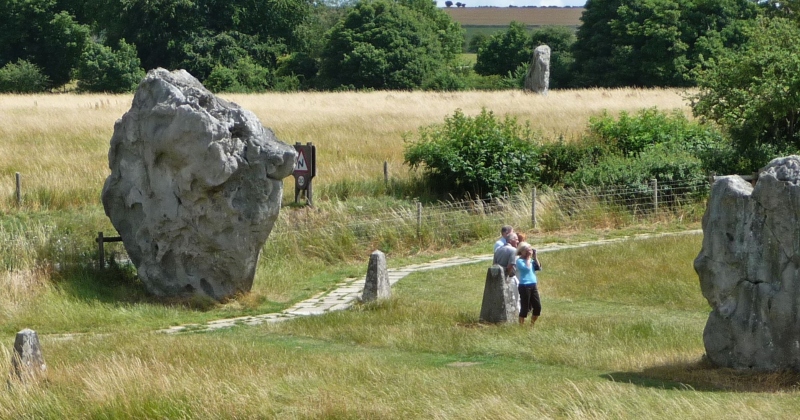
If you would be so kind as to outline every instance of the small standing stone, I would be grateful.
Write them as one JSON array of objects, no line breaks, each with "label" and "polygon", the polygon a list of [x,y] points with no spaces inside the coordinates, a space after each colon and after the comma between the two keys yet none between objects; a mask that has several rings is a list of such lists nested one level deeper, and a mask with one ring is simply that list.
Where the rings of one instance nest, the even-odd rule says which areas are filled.
[{"label": "small standing stone", "polygon": [[391,290],[386,263],[386,258],[383,252],[376,250],[371,254],[368,267],[365,284],[362,297],[362,302],[369,302],[381,299],[389,298],[391,295]]},{"label": "small standing stone", "polygon": [[525,90],[531,91],[539,94],[546,95],[549,89],[550,63],[550,59],[551,51],[549,46],[545,45],[541,45],[535,48],[529,69],[525,79]]},{"label": "small standing stone", "polygon": [[495,264],[488,269],[486,277],[480,316],[481,321],[490,323],[513,322],[517,321],[518,316],[517,309],[517,305],[514,284],[505,276],[504,269],[500,266]]},{"label": "small standing stone", "polygon": [[41,377],[46,373],[46,364],[42,355],[41,349],[38,337],[36,332],[29,329],[25,329],[17,333],[14,346],[14,353],[12,356],[12,367],[14,376],[23,382],[35,381]]}]

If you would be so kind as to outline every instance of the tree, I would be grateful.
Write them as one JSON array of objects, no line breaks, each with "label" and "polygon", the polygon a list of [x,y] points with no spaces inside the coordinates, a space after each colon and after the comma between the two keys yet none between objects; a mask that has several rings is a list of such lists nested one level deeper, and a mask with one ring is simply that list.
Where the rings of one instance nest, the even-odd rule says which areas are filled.
[{"label": "tree", "polygon": [[[261,65],[276,66],[276,57],[268,54],[264,56],[253,55],[255,51],[275,51],[275,45],[292,45],[296,28],[307,18],[310,8],[309,2],[305,0],[135,0],[108,1],[103,12],[98,14],[95,23],[111,45],[123,38],[136,45],[143,66],[148,69],[156,67],[175,68],[190,61],[196,54],[203,55],[207,51],[223,52],[216,47],[236,40],[236,47],[246,50],[253,60]],[[216,63],[197,66],[203,73],[209,73]]]},{"label": "tree", "polygon": [[506,31],[492,35],[478,50],[474,71],[481,75],[500,75],[504,76],[530,61],[532,55],[531,40],[523,23],[512,21]]},{"label": "tree", "polygon": [[8,63],[0,69],[0,93],[14,93],[21,94],[42,92],[46,90],[49,84],[47,77],[41,71],[37,66],[27,61],[19,59],[16,63]]},{"label": "tree", "polygon": [[[456,31],[460,35],[460,26],[450,24],[441,32],[440,25],[450,19],[440,10],[420,11],[391,0],[364,0],[358,2],[346,17],[329,32],[320,67],[320,74],[329,87],[348,86],[355,88],[396,89],[413,89],[419,87],[428,78],[447,65],[461,48],[462,41],[449,32]],[[426,13],[435,13],[440,21],[431,19]],[[424,2],[432,7],[431,1]],[[440,18],[438,14],[446,16]]]},{"label": "tree", "polygon": [[60,86],[70,81],[72,71],[78,62],[89,35],[89,28],[76,22],[69,13],[58,8],[56,0],[1,0],[0,5],[0,66],[23,60],[36,65],[49,80],[52,86]]},{"label": "tree", "polygon": [[447,0],[445,3],[445,6],[448,8],[452,7],[453,3],[451,0]]},{"label": "tree", "polygon": [[569,28],[561,26],[547,26],[533,32],[531,38],[531,46],[534,48],[540,45],[547,45],[551,48],[550,67],[550,81],[549,88],[556,89],[568,87],[572,81],[572,77],[571,68],[574,61],[572,56],[571,49],[572,45],[575,41],[575,36],[573,31]]},{"label": "tree", "polygon": [[743,42],[742,31],[745,22],[753,20],[758,14],[758,7],[754,1],[745,0],[587,0],[573,51],[575,62],[576,85],[583,87],[596,86],[608,87],[631,86],[693,86],[695,82],[693,72],[724,46],[730,47]]},{"label": "tree", "polygon": [[119,48],[115,51],[109,47],[93,42],[88,45],[82,56],[75,75],[78,80],[77,87],[80,92],[98,92],[121,93],[133,91],[146,74],[140,65],[135,46],[128,44],[123,40],[119,40]]},{"label": "tree", "polygon": [[741,49],[728,51],[718,55],[708,69],[702,71],[698,79],[699,92],[693,99],[693,111],[695,115],[716,122],[726,130],[742,157],[750,161],[750,169],[754,170],[766,164],[768,160],[782,153],[797,153],[800,149],[800,28],[792,21],[782,18],[760,19],[749,31],[749,40]]}]

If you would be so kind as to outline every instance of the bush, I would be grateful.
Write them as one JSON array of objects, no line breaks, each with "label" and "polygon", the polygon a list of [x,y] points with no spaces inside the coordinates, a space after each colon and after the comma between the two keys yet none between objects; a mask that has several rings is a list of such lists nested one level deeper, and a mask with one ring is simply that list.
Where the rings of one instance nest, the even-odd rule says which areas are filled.
[{"label": "bush", "polygon": [[608,147],[598,143],[594,142],[588,139],[571,142],[564,142],[562,138],[556,142],[552,142],[544,144],[539,148],[539,160],[541,167],[541,171],[539,179],[542,184],[554,186],[562,183],[565,177],[582,167],[595,165],[600,160],[609,153]]},{"label": "bush", "polygon": [[652,191],[649,186],[651,180],[656,179],[666,193],[661,195],[669,199],[671,186],[679,186],[681,194],[702,192],[706,187],[706,176],[701,161],[677,144],[660,144],[649,147],[634,158],[617,155],[608,155],[594,165],[583,166],[565,177],[565,187],[595,187],[614,186],[620,189],[625,199],[645,202],[652,199]]},{"label": "bush", "polygon": [[800,29],[796,22],[784,19],[774,18],[770,19],[759,19],[754,27],[748,31],[749,40],[742,48],[718,54],[698,79],[699,93],[692,98],[694,114],[717,123],[729,133],[737,151],[743,161],[747,161],[749,170],[757,170],[776,156],[800,152],[800,121],[798,117],[800,76],[798,72],[800,51]]},{"label": "bush", "polygon": [[141,67],[135,46],[127,44],[124,40],[120,40],[117,52],[109,47],[93,42],[89,43],[81,56],[75,75],[78,80],[77,87],[80,92],[96,92],[123,93],[133,91],[146,74]]},{"label": "bush", "polygon": [[506,116],[502,121],[498,120],[491,111],[484,109],[475,118],[464,115],[460,109],[451,117],[446,118],[444,124],[420,128],[418,141],[407,144],[404,154],[405,161],[413,170],[423,166],[425,177],[442,192],[453,195],[470,194],[480,197],[497,196],[535,181],[538,177],[539,167],[534,135],[529,124],[519,125],[515,118]]},{"label": "bush", "polygon": [[[204,82],[204,86],[215,93],[223,92],[236,93],[245,93],[262,92],[268,90],[274,82],[272,75],[268,69],[257,64],[249,57],[245,57],[237,61],[235,65],[231,67],[227,67],[220,65],[214,68],[209,76]],[[290,78],[282,80],[281,86],[291,91],[299,83],[295,79]]]},{"label": "bush", "polygon": [[635,157],[644,150],[660,144],[674,145],[677,149],[682,150],[701,160],[704,171],[733,174],[741,171],[748,172],[746,163],[735,152],[731,141],[713,126],[689,120],[679,110],[668,113],[651,108],[642,110],[633,116],[623,111],[617,120],[607,114],[597,117],[590,118],[589,129],[589,136],[594,142],[608,144],[612,149],[611,153],[618,153],[624,156]]},{"label": "bush", "polygon": [[464,78],[464,77],[448,70],[441,70],[434,75],[431,79],[426,81],[423,85],[423,90],[434,91],[462,91],[467,89],[467,83]]},{"label": "bush", "polygon": [[15,63],[9,63],[0,69],[0,93],[15,93],[20,94],[41,92],[46,91],[49,84],[49,80],[36,65],[24,60],[19,60]]}]

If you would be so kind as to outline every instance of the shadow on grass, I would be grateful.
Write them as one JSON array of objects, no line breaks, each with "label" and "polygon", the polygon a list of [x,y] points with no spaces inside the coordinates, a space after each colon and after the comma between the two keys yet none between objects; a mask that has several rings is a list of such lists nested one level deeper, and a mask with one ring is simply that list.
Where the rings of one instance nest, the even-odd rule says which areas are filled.
[{"label": "shadow on grass", "polygon": [[169,306],[178,306],[188,309],[204,311],[212,309],[218,304],[210,298],[192,296],[187,298],[161,298],[151,294],[147,291],[145,286],[138,277],[135,267],[130,263],[119,263],[112,258],[106,268],[100,269],[93,265],[77,265],[65,268],[58,273],[56,281],[61,291],[77,299],[87,302],[98,302],[110,304],[147,304]]},{"label": "shadow on grass", "polygon": [[735,392],[761,392],[770,393],[774,392],[797,391],[800,387],[800,372],[783,371],[779,372],[764,372],[716,367],[704,358],[697,362],[669,364],[647,368],[640,372],[614,372],[601,375],[602,378],[615,382],[626,383],[644,387],[672,390],[716,391]]}]

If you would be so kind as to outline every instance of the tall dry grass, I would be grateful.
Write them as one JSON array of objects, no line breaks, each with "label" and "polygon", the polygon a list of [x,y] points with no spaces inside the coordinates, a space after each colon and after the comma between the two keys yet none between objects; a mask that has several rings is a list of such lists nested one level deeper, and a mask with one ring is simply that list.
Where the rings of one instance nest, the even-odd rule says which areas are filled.
[{"label": "tall dry grass", "polygon": [[[440,93],[435,92],[303,93],[276,93],[245,95],[220,95],[254,112],[265,126],[272,128],[280,139],[289,144],[313,142],[317,147],[318,174],[314,181],[318,187],[345,181],[382,180],[384,161],[388,162],[390,176],[405,180],[409,174],[403,163],[404,135],[413,135],[419,127],[439,123],[459,108],[467,115],[477,115],[484,107],[499,116],[513,115],[523,122],[527,121],[547,139],[576,139],[585,133],[589,117],[607,111],[613,115],[653,107],[665,110],[679,109],[690,113],[682,91],[671,89],[593,89],[552,91],[546,96],[513,91]],[[23,196],[29,209],[73,207],[97,204],[104,179],[109,174],[107,154],[115,120],[121,117],[130,107],[132,95],[86,95],[65,94],[61,95],[0,95],[0,210],[8,210],[13,204],[15,171],[21,173]]]}]

